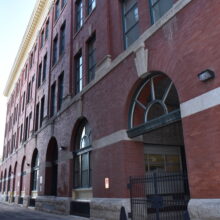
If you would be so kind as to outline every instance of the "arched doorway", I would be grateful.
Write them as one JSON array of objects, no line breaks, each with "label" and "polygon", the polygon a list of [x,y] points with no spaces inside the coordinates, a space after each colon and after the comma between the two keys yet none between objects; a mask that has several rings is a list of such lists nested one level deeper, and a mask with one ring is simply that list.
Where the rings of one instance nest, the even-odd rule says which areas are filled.
[{"label": "arched doorway", "polygon": [[13,195],[12,202],[16,201],[15,200],[16,192],[15,188],[16,190],[16,185],[15,185],[17,182],[17,162],[16,162],[14,167],[13,180],[13,185],[12,189]]},{"label": "arched doorway", "polygon": [[31,188],[30,186],[31,192],[31,197],[35,197],[34,198],[37,196],[38,186],[39,169],[39,156],[38,151],[39,150],[35,149],[32,157],[31,168]]},{"label": "arched doorway", "polygon": [[11,175],[12,171],[11,170],[11,165],[9,168],[8,177],[8,181],[7,192],[7,196],[8,196],[6,200],[8,200],[8,199],[11,195]]},{"label": "arched doorway", "polygon": [[3,191],[5,195],[6,189],[6,180],[7,172],[5,168],[3,183]]},{"label": "arched doorway", "polygon": [[19,195],[20,197],[18,202],[19,204],[23,204],[23,199],[25,195],[25,178],[26,174],[25,167],[25,163],[26,159],[24,155],[21,166],[21,171],[20,182]]},{"label": "arched doorway", "polygon": [[146,218],[151,220],[172,219],[183,219],[187,208],[187,203],[189,199],[189,193],[187,177],[187,171],[183,135],[180,111],[180,106],[177,91],[171,79],[164,74],[160,73],[154,73],[144,79],[137,89],[132,99],[129,116],[129,129],[127,133],[130,138],[134,138],[141,137],[143,144],[144,160],[145,168],[144,166],[145,173],[144,177],[132,178],[130,183],[131,188],[132,219]]},{"label": "arched doorway", "polygon": [[58,147],[56,139],[53,137],[52,139],[51,137],[50,143],[49,141],[46,157],[46,164],[45,181],[45,195],[57,196],[57,181],[58,163]]}]

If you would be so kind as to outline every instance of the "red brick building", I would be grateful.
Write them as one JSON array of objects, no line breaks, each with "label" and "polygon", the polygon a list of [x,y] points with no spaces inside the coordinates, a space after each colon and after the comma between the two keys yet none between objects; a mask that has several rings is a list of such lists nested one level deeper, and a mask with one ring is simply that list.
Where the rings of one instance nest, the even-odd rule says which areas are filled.
[{"label": "red brick building", "polygon": [[219,145],[220,136],[219,103],[220,65],[219,61],[220,51],[218,47],[220,19],[218,15],[220,8],[219,0],[99,0],[38,0],[7,82],[4,93],[8,98],[3,159],[0,169],[0,189],[2,201],[32,206],[39,210],[51,212],[86,216],[92,219],[119,219],[124,213],[134,219],[188,219],[188,213],[191,219],[219,219],[220,192],[219,187],[220,180]]}]

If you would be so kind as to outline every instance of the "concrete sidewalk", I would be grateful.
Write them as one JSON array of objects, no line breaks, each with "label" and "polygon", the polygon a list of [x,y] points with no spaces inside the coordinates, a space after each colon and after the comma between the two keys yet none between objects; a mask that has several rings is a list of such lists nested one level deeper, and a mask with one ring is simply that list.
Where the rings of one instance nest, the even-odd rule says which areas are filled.
[{"label": "concrete sidewalk", "polygon": [[35,211],[34,208],[25,208],[18,206],[20,205],[13,204],[9,204],[0,202],[0,220],[88,220],[88,218],[86,218],[75,216],[58,215]]}]

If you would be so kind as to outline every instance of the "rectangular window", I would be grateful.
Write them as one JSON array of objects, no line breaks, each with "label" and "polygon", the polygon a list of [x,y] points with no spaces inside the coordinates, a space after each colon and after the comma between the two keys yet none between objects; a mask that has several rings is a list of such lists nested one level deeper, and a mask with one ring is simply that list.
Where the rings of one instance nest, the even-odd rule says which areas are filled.
[{"label": "rectangular window", "polygon": [[36,132],[38,130],[38,126],[39,122],[38,124],[39,120],[39,102],[36,106],[36,112],[35,125],[35,130]]},{"label": "rectangular window", "polygon": [[28,117],[26,117],[25,122],[25,127],[24,131],[25,129],[24,137],[24,141],[26,141],[28,137]]},{"label": "rectangular window", "polygon": [[24,111],[25,101],[25,91],[23,94],[23,100],[22,109],[22,113]]},{"label": "rectangular window", "polygon": [[45,96],[43,96],[41,100],[41,104],[40,117],[40,128],[42,125],[43,120],[44,116],[44,106],[45,100]]},{"label": "rectangular window", "polygon": [[132,44],[139,36],[139,25],[138,27],[139,20],[139,16],[138,12],[137,1],[135,0],[125,0],[122,2],[123,14],[124,32],[124,40],[125,48],[126,48]]},{"label": "rectangular window", "polygon": [[96,0],[88,0],[88,14],[90,14],[96,6]]},{"label": "rectangular window", "polygon": [[28,132],[27,137],[29,137],[31,129],[31,122],[32,116],[32,112],[31,111],[29,115],[29,119],[28,123],[29,121],[28,126]]},{"label": "rectangular window", "polygon": [[25,70],[25,80],[26,80],[28,72],[28,65],[26,65]]},{"label": "rectangular window", "polygon": [[57,0],[55,6],[55,22],[58,18],[60,13],[60,3],[59,2],[61,1]]},{"label": "rectangular window", "polygon": [[75,92],[76,94],[80,92],[82,90],[83,86],[83,78],[82,63],[82,56],[81,51],[75,58]]},{"label": "rectangular window", "polygon": [[76,31],[80,31],[78,30],[82,27],[83,23],[83,7],[82,0],[78,0],[75,5],[75,13],[76,19],[75,17],[76,25]]},{"label": "rectangular window", "polygon": [[38,71],[38,85],[37,83],[38,89],[40,87],[41,83],[42,67],[42,63],[40,63]]},{"label": "rectangular window", "polygon": [[30,101],[31,95],[31,82],[28,83],[27,94],[27,103],[31,102]]},{"label": "rectangular window", "polygon": [[64,88],[64,72],[59,76],[58,81],[58,110],[60,110],[62,105],[63,100]]},{"label": "rectangular window", "polygon": [[47,22],[46,22],[45,35],[45,40],[47,40],[49,33],[49,18]]},{"label": "rectangular window", "polygon": [[33,53],[31,53],[30,62],[30,70],[32,68],[33,62]]},{"label": "rectangular window", "polygon": [[96,49],[95,45],[96,37],[94,34],[93,36],[88,42],[88,46],[87,44],[88,48],[88,82],[92,81],[95,77],[96,61]]},{"label": "rectangular window", "polygon": [[43,82],[46,78],[47,66],[47,53],[46,53],[43,60],[43,73],[42,80]]},{"label": "rectangular window", "polygon": [[56,36],[53,41],[53,66],[58,60],[58,36]]},{"label": "rectangular window", "polygon": [[173,4],[173,0],[165,0],[167,1],[161,0],[150,0],[150,4],[151,20],[152,24],[153,24],[161,17],[171,8]]},{"label": "rectangular window", "polygon": [[41,47],[41,49],[44,45],[44,36],[45,38],[44,33],[44,29],[41,33],[41,42],[40,40],[41,44],[40,43]]},{"label": "rectangular window", "polygon": [[50,108],[50,112],[51,118],[55,113],[55,105],[56,97],[55,93],[56,89],[56,83],[54,83],[51,87],[51,98],[50,103],[51,103]]},{"label": "rectangular window", "polygon": [[67,0],[62,0],[61,4],[61,8],[63,8],[66,4]]},{"label": "rectangular window", "polygon": [[60,43],[59,48],[60,46],[59,51],[60,55],[64,53],[65,47],[65,25],[66,27],[65,23],[66,22],[64,22],[61,27],[60,32]]}]

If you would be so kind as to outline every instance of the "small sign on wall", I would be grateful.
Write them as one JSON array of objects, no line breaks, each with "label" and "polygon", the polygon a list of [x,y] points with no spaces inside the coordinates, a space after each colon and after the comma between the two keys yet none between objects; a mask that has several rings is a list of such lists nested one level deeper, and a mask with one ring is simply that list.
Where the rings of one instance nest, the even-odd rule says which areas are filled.
[{"label": "small sign on wall", "polygon": [[110,185],[109,184],[109,178],[107,176],[105,179],[105,189],[109,189]]},{"label": "small sign on wall", "polygon": [[44,183],[43,182],[43,178],[44,177],[40,176],[40,184]]}]

